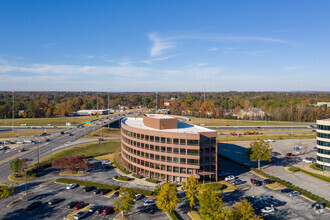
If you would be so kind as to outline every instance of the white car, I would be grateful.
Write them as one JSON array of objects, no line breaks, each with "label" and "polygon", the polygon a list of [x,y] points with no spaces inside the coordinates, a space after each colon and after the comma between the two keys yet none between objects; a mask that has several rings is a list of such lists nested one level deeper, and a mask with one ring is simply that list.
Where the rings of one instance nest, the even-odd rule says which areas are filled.
[{"label": "white car", "polygon": [[304,162],[309,163],[313,163],[315,160],[316,159],[309,157],[305,157],[307,158],[303,159]]},{"label": "white car", "polygon": [[296,191],[292,191],[287,194],[291,197],[298,196],[300,195],[300,192]]},{"label": "white car", "polygon": [[74,219],[77,220],[79,220],[85,217],[88,213],[87,211],[82,211],[78,212],[78,213],[74,215]]},{"label": "white car", "polygon": [[265,139],[264,141],[268,143],[275,142],[275,140],[271,139]]},{"label": "white car", "polygon": [[298,151],[302,150],[302,147],[300,146],[296,147],[294,147],[293,150]]},{"label": "white car", "polygon": [[228,181],[235,180],[235,176],[231,175],[230,175],[226,177],[225,180],[226,181]]},{"label": "white car", "polygon": [[155,206],[156,205],[156,201],[154,200],[147,200],[144,202],[144,206]]},{"label": "white car", "polygon": [[66,189],[73,189],[79,186],[78,184],[71,184],[67,186]]},{"label": "white car", "polygon": [[143,197],[142,194],[136,194],[134,197],[134,201],[138,201],[139,200]]},{"label": "white car", "polygon": [[16,144],[23,144],[25,143],[21,141],[17,141]]},{"label": "white car", "polygon": [[271,213],[275,211],[274,207],[266,207],[260,210],[262,211],[260,212],[265,213]]},{"label": "white car", "polygon": [[30,140],[25,140],[24,143],[32,143],[32,141]]}]

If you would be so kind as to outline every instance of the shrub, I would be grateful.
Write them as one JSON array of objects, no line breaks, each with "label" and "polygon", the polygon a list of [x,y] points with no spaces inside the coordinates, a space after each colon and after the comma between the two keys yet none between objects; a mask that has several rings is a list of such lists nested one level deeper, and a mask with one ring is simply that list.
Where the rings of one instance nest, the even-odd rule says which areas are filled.
[{"label": "shrub", "polygon": [[56,180],[56,182],[61,183],[68,184],[72,184],[74,183],[83,186],[90,186],[88,185],[95,186],[97,188],[108,189],[112,190],[116,190],[119,189],[119,186],[103,184],[99,183],[92,182],[86,181],[82,181],[73,179],[65,178],[60,178]]},{"label": "shrub", "polygon": [[296,172],[300,171],[300,168],[296,167],[290,167],[288,170],[292,172]]},{"label": "shrub", "polygon": [[132,174],[132,176],[138,179],[142,179],[142,176],[137,174]]},{"label": "shrub", "polygon": [[135,188],[128,188],[127,190],[136,194],[141,194],[146,196],[150,196],[153,195],[153,192],[148,190],[141,189]]},{"label": "shrub", "polygon": [[127,181],[131,180],[130,179],[129,177],[125,176],[115,176],[114,178],[118,180]]},{"label": "shrub", "polygon": [[212,187],[213,191],[222,191],[220,190],[224,189],[224,185],[220,183],[206,183],[208,184],[203,184],[203,187]]},{"label": "shrub", "polygon": [[152,179],[147,179],[145,180],[152,183],[156,183],[154,184],[158,183],[158,180]]},{"label": "shrub", "polygon": [[173,211],[172,212],[168,212],[168,213],[172,220],[179,220],[179,219]]}]

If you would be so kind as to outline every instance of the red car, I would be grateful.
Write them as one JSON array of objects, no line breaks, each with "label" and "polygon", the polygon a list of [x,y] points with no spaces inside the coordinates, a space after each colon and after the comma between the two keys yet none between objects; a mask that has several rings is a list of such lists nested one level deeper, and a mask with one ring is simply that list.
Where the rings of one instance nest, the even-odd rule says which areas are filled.
[{"label": "red car", "polygon": [[112,207],[107,207],[103,209],[102,212],[103,215],[107,215],[113,212],[114,210],[114,208]]},{"label": "red car", "polygon": [[260,184],[258,180],[254,179],[250,179],[251,183],[255,186],[260,186]]},{"label": "red car", "polygon": [[85,203],[83,202],[78,202],[74,207],[75,210],[78,210],[84,207],[85,205]]}]

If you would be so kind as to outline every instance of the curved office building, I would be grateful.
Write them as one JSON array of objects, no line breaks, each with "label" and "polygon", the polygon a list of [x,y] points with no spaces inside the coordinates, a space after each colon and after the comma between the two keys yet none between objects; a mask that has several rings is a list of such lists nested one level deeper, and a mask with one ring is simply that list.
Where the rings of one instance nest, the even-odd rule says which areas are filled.
[{"label": "curved office building", "polygon": [[330,171],[330,118],[322,120],[317,120],[317,160],[316,162],[318,167],[323,169],[327,171]]},{"label": "curved office building", "polygon": [[125,162],[126,168],[133,172],[148,178],[169,182],[185,182],[192,174],[201,183],[217,181],[217,149],[216,142],[217,132],[206,128],[182,122],[173,117],[165,115],[149,114],[142,117],[144,118],[126,118],[122,120],[121,127],[121,148],[122,156]]}]

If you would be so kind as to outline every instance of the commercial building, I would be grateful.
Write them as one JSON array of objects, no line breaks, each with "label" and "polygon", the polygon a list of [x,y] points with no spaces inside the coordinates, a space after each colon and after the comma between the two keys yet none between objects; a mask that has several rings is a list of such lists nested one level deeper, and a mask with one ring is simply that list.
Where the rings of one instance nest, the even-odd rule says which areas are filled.
[{"label": "commercial building", "polygon": [[213,130],[182,122],[177,120],[177,118],[166,115],[149,114],[142,117],[144,118],[126,118],[122,120],[121,133],[121,147],[122,157],[125,162],[126,168],[133,172],[144,176],[150,178],[168,182],[185,182],[192,174],[201,183],[217,181],[217,151],[216,142],[217,132]]},{"label": "commercial building", "polygon": [[108,114],[108,110],[78,110],[78,111],[74,113],[74,115],[79,116],[85,116],[100,115],[104,115]]},{"label": "commercial building", "polygon": [[317,120],[317,160],[316,162],[318,167],[323,169],[327,171],[330,171],[330,118],[322,120]]}]

